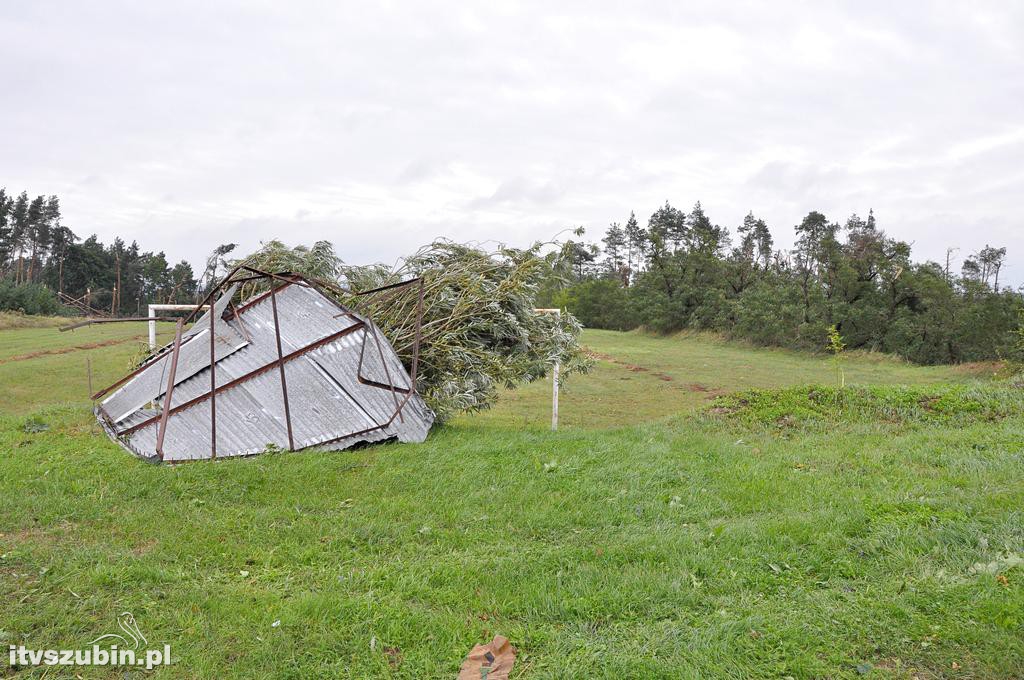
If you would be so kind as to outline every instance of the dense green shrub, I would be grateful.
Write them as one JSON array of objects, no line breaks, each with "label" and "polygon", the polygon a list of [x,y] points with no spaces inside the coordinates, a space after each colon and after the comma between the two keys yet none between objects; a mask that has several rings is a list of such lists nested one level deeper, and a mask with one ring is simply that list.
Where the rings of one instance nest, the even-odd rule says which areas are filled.
[{"label": "dense green shrub", "polygon": [[698,202],[688,215],[667,203],[652,214],[645,230],[632,215],[624,228],[612,223],[604,240],[604,258],[596,245],[569,242],[563,249],[572,263],[558,277],[572,279],[563,295],[551,294],[590,327],[624,329],[639,326],[665,333],[686,329],[715,331],[754,343],[820,351],[825,348],[828,329],[835,327],[849,348],[896,354],[917,363],[933,364],[1024,358],[1016,339],[1024,297],[999,278],[1007,250],[988,246],[964,259],[961,275],[935,262],[914,263],[909,244],[890,237],[879,228],[872,213],[865,221],[854,214],[842,225],[813,210],[795,227],[796,239],[791,250],[775,250],[769,227],[750,213],[732,238],[726,228],[713,224]]},{"label": "dense green shrub", "polygon": [[560,308],[569,309],[584,326],[589,327],[618,330],[631,330],[638,325],[640,317],[638,312],[634,307],[628,291],[618,281],[610,279],[592,279],[569,287],[557,293],[552,300],[553,305]]},{"label": "dense green shrub", "polygon": [[13,311],[33,315],[55,315],[59,312],[61,307],[54,293],[46,285],[34,283],[16,285],[9,280],[0,281],[0,311]]}]

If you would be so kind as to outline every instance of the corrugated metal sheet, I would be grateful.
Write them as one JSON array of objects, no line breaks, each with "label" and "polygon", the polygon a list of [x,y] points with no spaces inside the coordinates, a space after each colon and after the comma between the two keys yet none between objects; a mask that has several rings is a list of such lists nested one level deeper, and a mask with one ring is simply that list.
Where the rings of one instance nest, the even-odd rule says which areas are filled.
[{"label": "corrugated metal sheet", "polygon": [[[122,421],[137,410],[162,397],[166,389],[172,352],[166,351],[150,360],[145,370],[141,372],[110,395],[101,404],[108,417],[116,423]],[[209,310],[196,324],[183,334],[175,376],[175,385],[179,384],[210,365],[209,333],[210,315]],[[222,322],[214,325],[215,340],[214,347],[216,361],[222,359],[248,344],[236,330],[226,323]],[[234,286],[214,305],[214,313],[223,314],[232,295],[236,292],[238,286]]]},{"label": "corrugated metal sheet", "polygon": [[[301,352],[284,363],[294,449],[321,445],[333,451],[359,443],[393,439],[422,442],[435,418],[417,393],[407,394],[412,382],[393,348],[370,321],[346,310],[307,285],[293,283],[275,292],[283,356]],[[289,448],[280,370],[274,363],[278,358],[272,299],[268,295],[243,308],[237,317],[215,323],[219,343],[222,328],[241,339],[242,323],[250,341],[234,348],[226,336],[224,353],[217,351],[215,366],[216,385],[222,386],[246,376],[252,376],[216,393],[216,457],[252,455],[272,447]],[[175,385],[163,445],[164,461],[180,461],[210,458],[212,449],[209,348],[202,330],[181,347],[178,369],[187,375]],[[162,397],[163,388],[121,418],[113,418],[112,405],[127,401],[122,392],[133,395],[148,394],[159,379],[167,380],[163,363],[156,362],[102,403],[114,423],[103,423],[110,434],[128,449],[145,458],[155,458],[160,408],[142,408],[151,400]],[[192,354],[184,353],[190,345],[205,347],[205,361],[198,369]],[[349,332],[306,352],[309,346],[342,331]],[[221,297],[214,308],[226,309],[227,301]],[[395,390],[370,384],[374,382],[395,386]],[[173,412],[194,399],[198,403]],[[119,435],[144,423],[139,429]]]},{"label": "corrugated metal sheet", "polygon": [[[114,422],[119,422],[140,408],[161,398],[166,389],[171,360],[171,352],[165,352],[150,363],[149,367],[119,389],[101,403],[104,409]],[[174,384],[179,385],[195,374],[208,368],[210,362],[209,329],[192,336],[181,345]],[[225,324],[215,325],[215,359],[220,361],[248,344],[237,332]]]}]

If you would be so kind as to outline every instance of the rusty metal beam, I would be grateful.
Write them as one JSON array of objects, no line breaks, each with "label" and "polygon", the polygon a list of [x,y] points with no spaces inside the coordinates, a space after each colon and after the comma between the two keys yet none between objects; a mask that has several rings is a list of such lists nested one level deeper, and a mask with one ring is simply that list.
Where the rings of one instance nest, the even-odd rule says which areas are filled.
[{"label": "rusty metal beam", "polygon": [[303,280],[322,293],[328,298],[334,300],[331,296],[324,293],[324,289],[328,290],[336,294],[351,296],[356,294],[354,292],[335,283],[315,277],[301,275]]},{"label": "rusty metal beam", "polygon": [[[146,369],[159,357],[166,353],[167,346],[164,346],[140,366],[107,387],[91,395],[92,400],[97,400],[114,389],[122,385]],[[210,303],[214,295],[237,271],[241,269],[242,265],[238,265],[200,302],[192,312],[183,319],[184,324],[190,323],[194,318],[197,312]],[[176,321],[179,317],[162,317],[155,320]],[[243,311],[244,307],[235,310],[235,315]],[[212,304],[210,308],[211,318],[213,314]],[[137,320],[150,320],[148,317]],[[211,332],[213,327],[211,322]]]},{"label": "rusty metal beam", "polygon": [[285,366],[283,359],[283,355],[275,288],[275,284],[272,281],[270,289],[270,295],[274,325],[276,344],[280,373],[281,386],[283,395],[284,410],[289,446],[289,450],[295,451],[287,386]]},{"label": "rusty metal beam", "polygon": [[[405,422],[401,415],[401,409],[399,406],[398,397],[395,391],[395,386],[390,373],[380,342],[377,332],[376,326],[371,322],[370,326],[381,363],[384,369],[387,382],[391,387],[391,391],[401,422]],[[357,379],[362,377],[357,374]]]},{"label": "rusty metal beam", "polygon": [[171,358],[171,363],[162,411],[160,419],[156,442],[155,450],[159,457],[160,461],[164,460],[163,446],[169,411],[175,383],[175,379],[181,342],[181,337],[184,323],[183,319],[179,319],[177,323],[174,343]]},{"label": "rusty metal beam", "polygon": [[372,289],[364,291],[359,291],[352,294],[360,296],[372,294],[408,285],[422,280],[422,277],[418,277],[408,280],[382,286]]},{"label": "rusty metal beam", "polygon": [[175,321],[177,317],[126,317],[124,318],[113,318],[87,319],[70,325],[59,327],[59,332],[65,332],[89,325],[98,324],[130,322],[153,321]]},{"label": "rusty metal beam", "polygon": [[241,329],[243,336],[247,342],[252,342],[252,338],[247,329],[246,325],[239,315],[238,310],[234,303],[230,301],[229,306],[232,313],[232,318],[237,321]]},{"label": "rusty metal beam", "polygon": [[242,267],[248,271],[261,277],[269,278],[281,281],[287,284],[295,284],[310,288],[308,281],[307,283],[302,276],[291,272],[284,272],[274,273],[268,272],[249,266]]},{"label": "rusty metal beam", "polygon": [[215,327],[215,319],[214,306],[210,307],[210,327],[209,332],[210,340],[209,344],[210,364],[210,389],[211,413],[211,459],[216,459],[217,454],[216,419],[216,368],[215,345],[216,340]]},{"label": "rusty metal beam", "polygon": [[[265,300],[271,294],[268,290],[254,297],[246,302],[237,309],[237,314],[240,314],[246,311],[253,306]],[[278,291],[282,290],[290,285],[298,283],[294,281],[288,281],[278,287]]]},{"label": "rusty metal beam", "polygon": [[232,279],[231,283],[237,284],[250,282],[252,281],[261,280],[268,277],[261,274],[259,275],[254,275],[245,277],[237,278]]},{"label": "rusty metal beam", "polygon": [[359,376],[357,376],[357,381],[361,384],[403,394],[410,392],[409,389],[383,383]]},{"label": "rusty metal beam", "polygon": [[[185,319],[185,323],[189,323],[193,321],[198,312],[205,306],[211,303],[211,300],[218,291],[222,289],[227,282],[244,266],[244,261],[229,272],[222,281],[215,285],[208,294]],[[211,306],[211,316],[212,314],[212,304]]]}]

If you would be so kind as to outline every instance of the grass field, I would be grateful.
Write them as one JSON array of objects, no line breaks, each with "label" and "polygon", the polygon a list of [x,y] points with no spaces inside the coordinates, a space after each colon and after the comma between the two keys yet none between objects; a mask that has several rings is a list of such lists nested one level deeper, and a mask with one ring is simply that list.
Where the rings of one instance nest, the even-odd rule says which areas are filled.
[{"label": "grass field", "polygon": [[[116,614],[131,610],[152,646],[170,644],[174,663],[146,677],[227,678],[454,677],[467,650],[499,632],[518,648],[515,678],[1024,678],[1024,408],[1020,394],[991,379],[992,366],[922,368],[872,355],[850,356],[845,363],[847,390],[802,385],[835,384],[835,369],[826,358],[740,346],[697,335],[670,338],[588,331],[583,339],[599,360],[592,375],[572,378],[562,393],[562,432],[549,433],[550,383],[532,385],[506,396],[496,409],[439,428],[422,445],[386,445],[339,453],[301,453],[171,467],[142,464],[101,435],[88,413],[87,357],[96,388],[122,374],[146,329],[142,326],[93,327],[62,335],[52,328],[0,330],[0,645],[76,649],[114,629]],[[42,678],[45,669],[11,669],[3,663],[0,673]],[[84,677],[124,677],[110,669],[75,669]]]}]

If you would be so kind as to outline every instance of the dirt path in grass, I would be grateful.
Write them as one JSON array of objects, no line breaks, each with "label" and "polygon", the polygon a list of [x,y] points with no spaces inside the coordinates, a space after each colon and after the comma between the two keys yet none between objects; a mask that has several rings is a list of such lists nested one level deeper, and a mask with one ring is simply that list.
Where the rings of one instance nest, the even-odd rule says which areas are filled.
[{"label": "dirt path in grass", "polygon": [[[657,379],[669,382],[674,381],[674,378],[669,374],[654,370],[649,367],[630,363],[619,359],[610,355],[595,351],[589,348],[585,348],[587,355],[594,359],[608,362],[623,367],[632,372],[639,373],[646,373]],[[712,387],[699,383],[692,383],[685,386],[688,391],[706,394],[708,399],[727,393],[721,389]]]},{"label": "dirt path in grass", "polygon": [[672,377],[665,373],[654,371],[647,367],[629,363],[621,360],[609,355],[585,348],[587,355],[594,359],[605,361],[624,367],[632,372],[639,372],[650,373],[652,376],[664,381],[673,381]]},{"label": "dirt path in grass", "polygon": [[129,337],[113,339],[69,347],[47,350],[43,350],[5,358],[0,358],[0,364],[29,360],[45,356],[67,354],[79,351],[101,348],[130,342],[143,340],[144,336],[139,335]]}]

